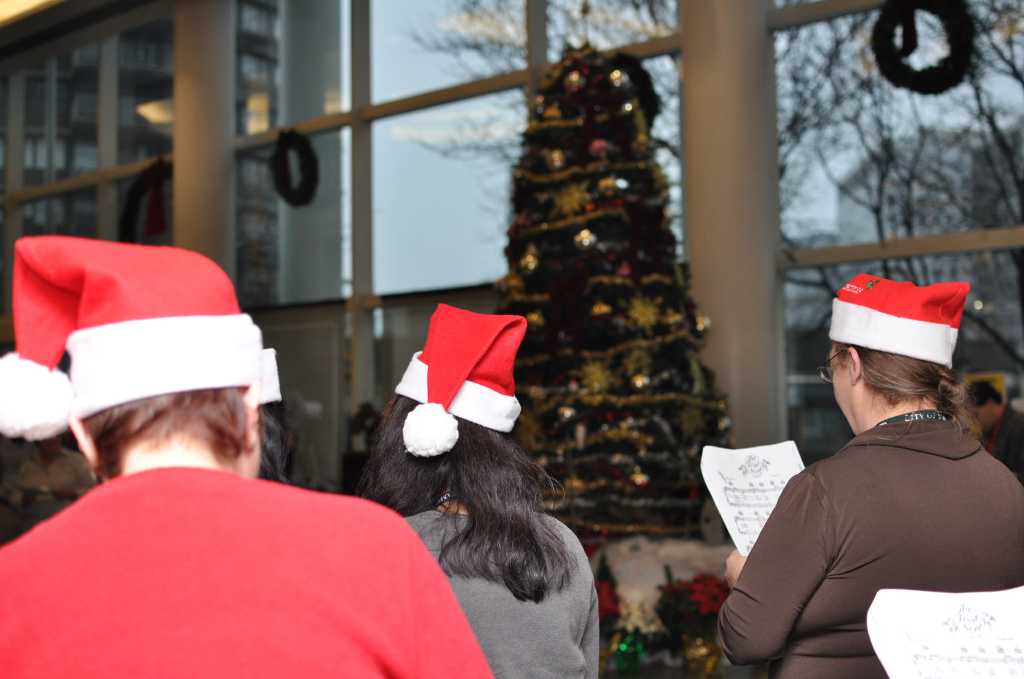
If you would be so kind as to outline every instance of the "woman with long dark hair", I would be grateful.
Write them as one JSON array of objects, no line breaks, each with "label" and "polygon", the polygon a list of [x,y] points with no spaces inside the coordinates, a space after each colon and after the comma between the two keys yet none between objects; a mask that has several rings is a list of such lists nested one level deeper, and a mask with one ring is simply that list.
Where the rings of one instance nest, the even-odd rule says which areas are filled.
[{"label": "woman with long dark hair", "polygon": [[598,645],[597,599],[589,563],[577,538],[568,528],[542,511],[542,495],[553,482],[508,435],[521,409],[514,396],[513,362],[525,330],[525,319],[517,316],[482,315],[443,305],[433,314],[424,351],[415,355],[385,412],[360,485],[360,494],[404,515],[446,572],[497,678],[540,678],[597,677]]},{"label": "woman with long dark hair", "polygon": [[819,376],[832,385],[836,401],[856,437],[834,456],[810,466],[789,482],[747,559],[734,552],[728,558],[726,576],[735,585],[719,614],[719,629],[726,654],[736,663],[772,662],[772,677],[792,679],[825,677],[863,679],[887,676],[872,649],[866,629],[866,610],[882,587],[953,592],[1002,590],[1024,585],[1024,489],[1009,470],[984,450],[971,432],[966,388],[950,368],[968,284],[944,283],[923,287],[860,273],[847,283],[834,301],[830,333],[832,344]]}]

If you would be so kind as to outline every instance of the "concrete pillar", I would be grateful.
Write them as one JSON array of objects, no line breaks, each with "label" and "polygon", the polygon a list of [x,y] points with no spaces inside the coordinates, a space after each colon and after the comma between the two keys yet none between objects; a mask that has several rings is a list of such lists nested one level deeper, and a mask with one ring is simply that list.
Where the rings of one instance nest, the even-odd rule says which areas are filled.
[{"label": "concrete pillar", "polygon": [[174,26],[174,139],[173,156],[174,244],[205,254],[217,262],[233,277],[235,272],[235,180],[233,143],[235,126],[235,2],[204,0],[179,0],[175,3]]},{"label": "concrete pillar", "polygon": [[731,415],[735,423],[735,443],[740,446],[776,442],[785,436],[785,397],[781,274],[775,266],[780,240],[773,37],[765,19],[774,0],[693,0],[682,3],[683,89],[685,149],[687,249],[692,268],[694,299],[712,323],[703,359],[717,373],[717,385],[728,396]]}]

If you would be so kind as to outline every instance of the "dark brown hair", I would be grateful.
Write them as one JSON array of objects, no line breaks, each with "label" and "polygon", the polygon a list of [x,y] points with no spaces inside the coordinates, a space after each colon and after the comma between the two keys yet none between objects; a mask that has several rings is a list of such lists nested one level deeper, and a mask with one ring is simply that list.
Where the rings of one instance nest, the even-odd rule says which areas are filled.
[{"label": "dark brown hair", "polygon": [[449,452],[431,458],[416,457],[406,452],[403,434],[405,419],[418,403],[404,396],[395,396],[384,411],[373,448],[359,484],[358,493],[407,517],[435,508],[445,492],[466,508],[465,525],[446,540],[437,559],[448,576],[477,577],[506,586],[518,600],[540,602],[550,593],[561,590],[569,583],[576,566],[553,521],[546,520],[543,508],[544,490],[554,487],[554,480],[507,435],[457,417],[459,441]]},{"label": "dark brown hair", "polygon": [[863,377],[867,386],[884,399],[888,405],[893,406],[909,402],[918,402],[926,399],[935,403],[936,409],[954,419],[961,427],[970,428],[974,420],[970,405],[970,397],[968,389],[952,369],[939,364],[882,351],[841,343],[834,343],[834,352],[839,354],[834,360],[841,365],[846,365],[849,360],[847,349],[855,348],[861,360]]},{"label": "dark brown hair", "polygon": [[123,455],[128,448],[143,443],[154,447],[173,439],[182,439],[209,448],[221,461],[235,460],[245,452],[247,444],[247,420],[242,388],[228,388],[191,391],[153,397],[116,406],[93,415],[82,422],[95,444],[99,458],[98,475],[102,478],[113,478],[122,472]]}]

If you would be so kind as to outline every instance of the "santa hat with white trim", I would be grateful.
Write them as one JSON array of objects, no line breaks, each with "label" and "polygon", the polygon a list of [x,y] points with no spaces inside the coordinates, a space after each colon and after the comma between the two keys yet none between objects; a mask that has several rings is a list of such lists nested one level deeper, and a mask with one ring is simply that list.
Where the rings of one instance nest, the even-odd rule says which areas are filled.
[{"label": "santa hat with white trim", "polygon": [[[57,236],[20,238],[15,245],[12,307],[17,351],[0,359],[0,434],[37,440],[58,434],[65,428],[70,415],[84,418],[114,406],[159,395],[203,389],[251,386],[261,381],[263,365],[261,332],[248,315],[241,314],[231,281],[222,269],[203,255],[177,248],[133,245]],[[70,379],[55,368],[66,350],[71,358]]]},{"label": "santa hat with white trim", "polygon": [[829,337],[833,341],[906,356],[951,367],[965,300],[970,289],[969,282],[950,282],[919,286],[911,282],[899,282],[872,275],[861,273],[845,284],[833,301],[833,312]]},{"label": "santa hat with white trim", "polygon": [[522,409],[515,396],[514,365],[516,354],[526,332],[526,319],[520,316],[480,314],[441,304],[432,315],[424,351],[415,353],[395,392],[421,403],[407,417],[403,427],[403,437],[408,452],[418,457],[430,457],[450,451],[458,440],[458,425],[455,416],[500,432],[510,432]]}]

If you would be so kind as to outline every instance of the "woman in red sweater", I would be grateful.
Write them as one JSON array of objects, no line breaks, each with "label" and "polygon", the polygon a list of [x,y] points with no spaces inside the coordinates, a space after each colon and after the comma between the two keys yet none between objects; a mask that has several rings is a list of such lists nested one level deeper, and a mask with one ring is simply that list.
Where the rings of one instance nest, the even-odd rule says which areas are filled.
[{"label": "woman in red sweater", "polygon": [[[259,480],[261,333],[248,316],[240,314],[231,281],[212,261],[188,251],[57,237],[23,238],[15,244],[14,317],[18,353],[0,358],[0,434],[42,439],[69,425],[102,484],[66,510],[0,551],[0,673],[7,679],[30,677],[460,677],[468,679],[491,676],[485,659],[440,569],[400,516],[364,501],[324,495]],[[71,378],[53,369],[66,349],[71,357]]]}]

